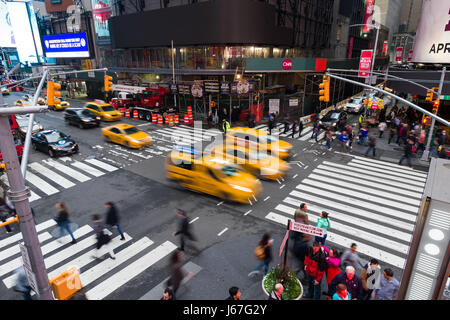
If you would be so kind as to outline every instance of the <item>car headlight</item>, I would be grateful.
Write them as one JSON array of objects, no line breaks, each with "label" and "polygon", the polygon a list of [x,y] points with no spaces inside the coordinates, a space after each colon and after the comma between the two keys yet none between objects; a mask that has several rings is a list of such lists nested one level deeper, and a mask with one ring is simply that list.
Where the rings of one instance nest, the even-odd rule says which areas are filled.
[{"label": "car headlight", "polygon": [[230,188],[231,186],[234,190],[235,189],[245,192],[252,193],[252,190],[248,188],[232,184],[230,184]]},{"label": "car headlight", "polygon": [[332,126],[335,126],[336,124],[336,122],[334,122],[333,121]]},{"label": "car headlight", "polygon": [[96,120],[101,120],[101,117],[98,117],[97,115]]},{"label": "car headlight", "polygon": [[42,125],[40,125],[39,128],[40,131],[44,129]]},{"label": "car headlight", "polygon": [[84,122],[89,122],[91,120],[87,119],[80,119]]}]

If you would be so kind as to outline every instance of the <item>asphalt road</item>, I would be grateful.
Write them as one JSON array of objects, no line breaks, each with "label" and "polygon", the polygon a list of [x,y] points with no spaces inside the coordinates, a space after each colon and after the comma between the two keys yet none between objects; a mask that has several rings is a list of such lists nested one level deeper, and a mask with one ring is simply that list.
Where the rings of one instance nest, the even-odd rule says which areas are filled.
[{"label": "asphalt road", "polygon": [[[326,209],[330,214],[331,224],[327,244],[344,251],[352,242],[358,243],[361,258],[365,263],[372,256],[379,258],[382,267],[391,266],[397,279],[401,279],[402,270],[417,212],[414,208],[425,174],[390,164],[338,153],[326,150],[323,145],[298,139],[284,138],[294,145],[295,152],[290,160],[291,168],[285,179],[278,181],[263,181],[263,192],[257,200],[247,204],[226,203],[220,199],[188,191],[166,180],[164,170],[165,155],[174,147],[168,136],[171,129],[162,128],[141,120],[125,119],[121,121],[138,126],[152,135],[155,144],[142,150],[132,150],[103,141],[100,128],[82,129],[65,124],[62,112],[53,111],[35,116],[45,129],[58,129],[72,137],[80,146],[80,152],[70,157],[64,157],[48,162],[49,156],[41,152],[31,151],[29,163],[39,163],[29,171],[44,180],[53,189],[28,181],[29,187],[39,198],[30,203],[36,213],[36,225],[48,222],[55,214],[55,202],[66,202],[71,211],[71,219],[80,227],[79,243],[84,243],[72,248],[70,244],[54,245],[57,241],[51,236],[41,243],[50,274],[70,265],[78,265],[89,299],[139,299],[163,283],[170,273],[168,258],[179,242],[172,234],[177,228],[178,221],[173,209],[182,207],[187,213],[197,239],[196,245],[201,251],[187,250],[183,260],[199,267],[195,274],[178,294],[178,299],[224,299],[228,294],[228,288],[234,285],[241,287],[244,299],[265,299],[259,277],[248,279],[247,274],[257,264],[253,251],[262,233],[269,232],[274,238],[274,263],[278,262],[278,251],[286,229],[286,222],[300,202],[306,202],[311,207],[309,223],[314,224],[321,210]],[[92,214],[105,214],[105,201],[113,201],[117,204],[121,218],[121,227],[128,237],[125,243],[117,242],[115,251],[119,258],[114,261],[107,259],[101,262],[86,258],[94,246],[89,242],[93,234],[89,227]],[[20,299],[21,295],[11,289],[12,269],[8,263],[20,256],[20,251],[6,251],[14,245],[8,242],[9,235],[0,230],[0,298],[5,299]],[[10,105],[21,95],[14,93],[5,99]],[[186,137],[190,129],[180,126],[181,133]],[[390,196],[381,185],[385,182],[392,192]],[[53,235],[54,224],[46,230]],[[72,100],[72,107],[83,105]],[[414,187],[407,189],[411,180]],[[56,177],[54,173],[73,184]],[[77,172],[67,171],[66,167]]]}]

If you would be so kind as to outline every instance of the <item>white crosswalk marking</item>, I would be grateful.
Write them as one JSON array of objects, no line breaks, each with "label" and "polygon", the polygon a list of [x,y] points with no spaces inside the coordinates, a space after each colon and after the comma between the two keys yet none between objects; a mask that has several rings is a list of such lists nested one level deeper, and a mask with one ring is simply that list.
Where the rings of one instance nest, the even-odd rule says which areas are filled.
[{"label": "white crosswalk marking", "polygon": [[[0,252],[0,261],[1,261],[10,257],[16,254],[20,253],[20,249],[19,244],[18,244]],[[53,237],[47,232],[45,232],[43,233],[38,235],[38,239],[41,243]]]},{"label": "white crosswalk marking", "polygon": [[69,163],[72,165],[92,175],[96,177],[98,177],[105,174],[103,172],[96,169],[81,162],[75,161],[71,162],[73,163]]},{"label": "white crosswalk marking", "polygon": [[48,178],[64,188],[69,188],[74,186],[75,184],[60,175],[49,169],[45,167],[37,162],[35,162],[30,164],[29,163],[29,167],[38,172],[39,174],[44,175]]},{"label": "white crosswalk marking", "polygon": [[26,178],[26,180],[42,191],[48,195],[51,195],[59,192],[59,190],[55,188],[42,179],[36,175],[29,171],[27,171]]},{"label": "white crosswalk marking", "polygon": [[270,212],[265,217],[285,227],[301,203],[307,203],[310,224],[315,224],[323,211],[328,212],[331,226],[327,233],[327,240],[328,246],[338,245],[348,248],[351,243],[357,243],[359,252],[370,258],[375,258],[383,262],[404,269],[405,260],[408,254],[426,180],[427,173],[416,170],[406,169],[390,164],[386,165],[381,161],[359,157],[353,157],[349,163],[343,164],[325,161],[315,169]]},{"label": "white crosswalk marking", "polygon": [[110,172],[117,170],[119,169],[115,167],[99,160],[95,159],[86,159],[85,161],[90,163],[98,167]]},{"label": "white crosswalk marking", "polygon": [[84,182],[90,180],[91,178],[73,169],[54,160],[50,159],[46,160],[43,161],[43,162],[56,169],[79,181]]}]

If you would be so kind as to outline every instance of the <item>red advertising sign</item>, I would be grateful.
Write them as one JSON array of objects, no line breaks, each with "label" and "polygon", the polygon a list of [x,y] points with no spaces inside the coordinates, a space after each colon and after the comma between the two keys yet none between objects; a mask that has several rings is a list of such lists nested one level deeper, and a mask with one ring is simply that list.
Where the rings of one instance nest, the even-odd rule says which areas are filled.
[{"label": "red advertising sign", "polygon": [[413,50],[410,50],[408,54],[408,59],[407,60],[408,62],[412,60],[412,58]]},{"label": "red advertising sign", "polygon": [[402,62],[403,47],[397,47],[396,50],[396,62]]},{"label": "red advertising sign", "polygon": [[324,233],[324,229],[323,228],[319,228],[314,226],[296,222],[291,222],[290,226],[290,230],[304,233],[320,237],[323,237]]},{"label": "red advertising sign", "polygon": [[316,58],[315,71],[325,71],[326,69],[327,63],[327,59],[325,58]]},{"label": "red advertising sign", "polygon": [[359,72],[358,76],[361,77],[368,77],[369,75],[370,70],[371,66],[372,50],[362,50],[361,53],[359,68]]},{"label": "red advertising sign", "polygon": [[372,18],[374,10],[374,6],[375,0],[367,0],[366,5],[366,10],[364,20],[364,24],[362,31],[364,33],[370,32],[370,26],[367,26],[372,24]]},{"label": "red advertising sign", "polygon": [[290,70],[293,66],[293,61],[288,58],[286,59],[282,62],[282,66],[284,70]]},{"label": "red advertising sign", "polygon": [[388,47],[388,41],[384,41],[383,46],[383,55],[387,55]]}]

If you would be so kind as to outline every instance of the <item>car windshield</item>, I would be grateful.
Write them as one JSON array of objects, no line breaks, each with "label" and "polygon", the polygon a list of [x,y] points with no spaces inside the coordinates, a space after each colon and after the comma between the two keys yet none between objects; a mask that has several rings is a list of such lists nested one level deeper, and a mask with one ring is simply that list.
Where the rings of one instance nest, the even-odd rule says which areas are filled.
[{"label": "car windshield", "polygon": [[216,172],[218,171],[218,175],[222,177],[234,177],[239,176],[241,175],[241,171],[237,166],[227,165],[218,170],[213,170]]},{"label": "car windshield", "polygon": [[338,119],[339,117],[339,113],[332,113],[330,116],[331,119]]},{"label": "car windshield", "polygon": [[53,132],[45,134],[45,136],[47,139],[48,143],[55,143],[61,140],[64,140],[68,138],[67,136],[60,132],[56,131]]},{"label": "car windshield", "polygon": [[84,109],[85,110],[80,110],[76,113],[78,113],[78,115],[82,116],[93,117],[95,116],[94,113],[91,112],[91,111]]},{"label": "car windshield", "polygon": [[106,112],[110,111],[114,111],[115,110],[114,107],[113,107],[109,105],[105,106],[102,106],[101,109]]},{"label": "car windshield", "polygon": [[128,135],[134,134],[140,132],[140,130],[139,130],[135,127],[130,127],[125,129],[124,130],[125,134]]}]

